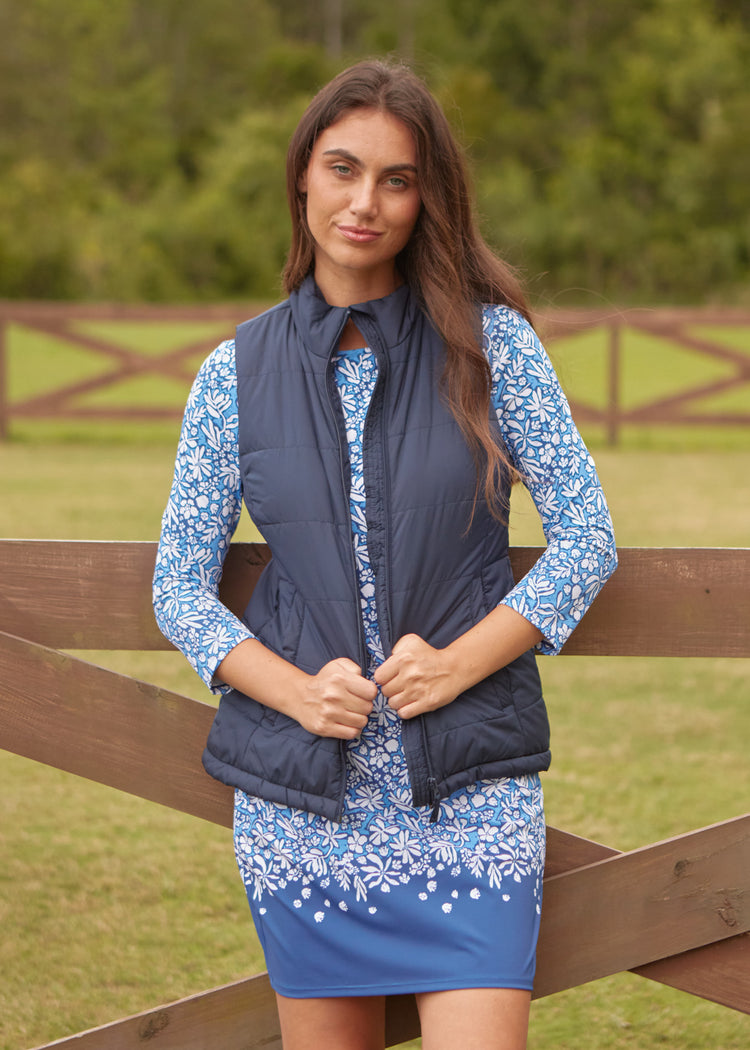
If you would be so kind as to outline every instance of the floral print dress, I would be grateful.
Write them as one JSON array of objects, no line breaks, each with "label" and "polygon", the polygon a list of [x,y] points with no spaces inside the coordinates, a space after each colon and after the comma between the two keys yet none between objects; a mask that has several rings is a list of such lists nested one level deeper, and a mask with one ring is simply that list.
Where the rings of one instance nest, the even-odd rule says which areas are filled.
[{"label": "floral print dress", "polygon": [[[235,792],[235,851],[274,989],[289,997],[392,994],[464,987],[532,987],[541,904],[545,838],[542,792],[538,775],[480,782],[442,800],[437,821],[431,822],[429,810],[413,808],[398,719],[379,691],[367,727],[347,748],[347,790],[342,822]],[[543,631],[542,653],[558,651],[616,564],[611,523],[592,460],[578,434],[549,360],[530,326],[512,310],[492,306],[484,311],[485,345],[493,376],[493,401],[506,445],[541,514],[549,547],[535,567],[503,600]],[[159,624],[214,689],[213,672],[229,650],[251,632],[218,603],[217,588],[223,561],[241,505],[233,342],[219,346],[198,375],[186,411],[172,492],[165,515],[155,578],[155,605]],[[347,425],[351,470],[351,520],[370,677],[383,659],[366,541],[367,519],[362,467],[363,424],[378,374],[374,354],[364,348],[335,354],[335,376]]]}]

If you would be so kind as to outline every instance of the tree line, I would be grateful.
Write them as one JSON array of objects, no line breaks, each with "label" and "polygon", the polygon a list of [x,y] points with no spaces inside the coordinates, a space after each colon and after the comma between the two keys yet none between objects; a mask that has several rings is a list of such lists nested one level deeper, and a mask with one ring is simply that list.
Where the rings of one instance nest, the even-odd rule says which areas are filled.
[{"label": "tree line", "polygon": [[536,299],[569,303],[601,296],[619,302],[746,302],[750,259],[750,83],[750,1],[732,0],[522,0],[151,0],[5,0],[0,8],[0,298],[184,301],[276,298],[289,230],[282,173],[288,139],[311,94],[336,71],[363,56],[403,56],[421,73],[441,100],[470,157],[483,229],[490,243],[522,270]]}]

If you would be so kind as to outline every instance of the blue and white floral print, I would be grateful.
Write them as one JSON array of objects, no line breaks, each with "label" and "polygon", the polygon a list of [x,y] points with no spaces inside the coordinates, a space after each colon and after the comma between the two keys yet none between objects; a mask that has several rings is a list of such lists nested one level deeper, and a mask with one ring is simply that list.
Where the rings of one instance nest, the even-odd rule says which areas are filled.
[{"label": "blue and white floral print", "polygon": [[617,564],[612,523],[593,462],[573,422],[569,406],[551,364],[533,329],[511,310],[495,307],[484,311],[484,339],[493,378],[493,400],[505,445],[540,513],[548,547],[530,573],[502,601],[532,622],[545,636],[537,648],[544,653],[557,654]]},{"label": "blue and white floral print", "polygon": [[[409,892],[412,907],[432,901],[444,916],[450,915],[456,900],[482,902],[483,895],[497,890],[507,904],[523,881],[530,879],[535,913],[540,914],[545,835],[542,794],[538,775],[475,784],[442,801],[439,822],[429,823],[429,815],[412,807],[405,771],[392,761],[393,752],[377,755],[383,744],[363,740],[357,760],[361,783],[348,789],[345,815],[340,825],[322,817],[236,793],[235,824],[235,852],[250,900],[264,917],[269,898],[280,892],[293,900],[294,908],[316,907],[308,887],[316,883],[342,912],[360,908],[375,916],[383,894]],[[367,776],[367,790],[362,790],[364,772]],[[322,922],[315,913],[309,918]]]},{"label": "blue and white floral print", "polygon": [[193,384],[184,413],[171,492],[163,518],[154,577],[154,611],[159,628],[185,656],[209,688],[216,668],[229,651],[252,633],[219,601],[218,588],[224,561],[241,513],[242,497],[238,445],[238,423],[234,341],[223,342],[204,362]]}]

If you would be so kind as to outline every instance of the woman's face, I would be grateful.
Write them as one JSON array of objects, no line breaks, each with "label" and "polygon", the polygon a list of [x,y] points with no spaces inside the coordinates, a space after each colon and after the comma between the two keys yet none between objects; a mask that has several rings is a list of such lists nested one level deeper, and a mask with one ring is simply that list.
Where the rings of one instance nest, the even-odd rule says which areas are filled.
[{"label": "woman's face", "polygon": [[315,280],[330,305],[344,306],[390,294],[400,282],[395,265],[395,258],[408,242],[418,217],[421,205],[415,147],[411,133],[403,123],[388,113],[377,109],[359,108],[347,112],[318,136],[299,189],[307,195],[306,212],[309,228],[314,240]]}]

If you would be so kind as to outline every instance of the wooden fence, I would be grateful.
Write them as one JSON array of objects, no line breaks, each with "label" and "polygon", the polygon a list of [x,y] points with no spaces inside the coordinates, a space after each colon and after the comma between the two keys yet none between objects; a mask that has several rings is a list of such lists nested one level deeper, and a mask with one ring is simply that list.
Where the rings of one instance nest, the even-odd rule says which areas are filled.
[{"label": "wooden fence", "polygon": [[[559,310],[539,313],[537,325],[546,342],[552,343],[588,330],[601,329],[605,331],[606,376],[601,405],[572,398],[572,408],[578,424],[601,424],[611,445],[617,444],[622,427],[629,424],[750,425],[750,311],[734,309],[611,309],[603,310]],[[88,333],[82,325],[93,322],[202,323],[215,321],[229,336],[237,323],[261,311],[260,304],[225,306],[140,306],[27,302],[0,302],[0,440],[6,439],[13,420],[44,419],[94,420],[180,418],[185,396],[169,406],[129,405],[90,405],[84,400],[91,395],[111,390],[124,382],[151,375],[181,383],[185,394],[194,375],[196,355],[206,355],[215,344],[216,338],[193,338],[162,353],[146,354],[125,347],[116,341]],[[680,389],[679,393],[648,399],[629,409],[622,403],[623,334],[628,328],[649,334],[672,346],[701,355],[721,365],[719,377]],[[90,352],[103,368],[89,377],[16,399],[9,396],[7,337],[10,326],[20,327]],[[694,334],[706,327],[717,329],[748,327],[746,352],[726,346],[720,339]],[[709,399],[738,389],[747,394],[746,410],[717,412],[704,408]]]},{"label": "wooden fence", "polygon": [[[750,425],[750,311],[725,309],[641,309],[586,311],[556,311],[540,315],[538,326],[548,344],[591,329],[602,328],[607,332],[606,403],[603,408],[571,398],[571,408],[578,425],[590,423],[603,425],[609,445],[616,446],[624,425]],[[693,352],[724,365],[727,370],[721,377],[689,386],[677,393],[646,399],[633,408],[624,407],[622,394],[623,336],[628,328],[655,337],[668,345]],[[731,348],[718,339],[695,334],[694,329],[748,327],[745,352]],[[742,389],[744,398],[742,411],[707,411],[704,406],[711,398]]]},{"label": "wooden fence", "polygon": [[[154,624],[149,594],[156,544],[138,543],[0,540],[0,748],[226,826],[232,823],[232,792],[203,773],[199,759],[214,711],[213,707],[95,666],[60,650],[160,650],[170,648]],[[627,970],[750,1014],[750,814],[625,853],[550,827],[535,997]],[[750,657],[750,549],[620,549],[620,567],[564,649],[570,654]],[[164,1050],[257,1050],[281,1047],[273,995],[265,975],[258,975],[50,1044],[65,1050],[134,1050],[148,1040]],[[222,601],[241,612],[268,556],[264,545],[233,544],[222,581]],[[414,998],[401,995],[388,1000],[388,1046],[419,1034]],[[515,576],[525,573],[541,553],[536,547],[511,551]]]}]

